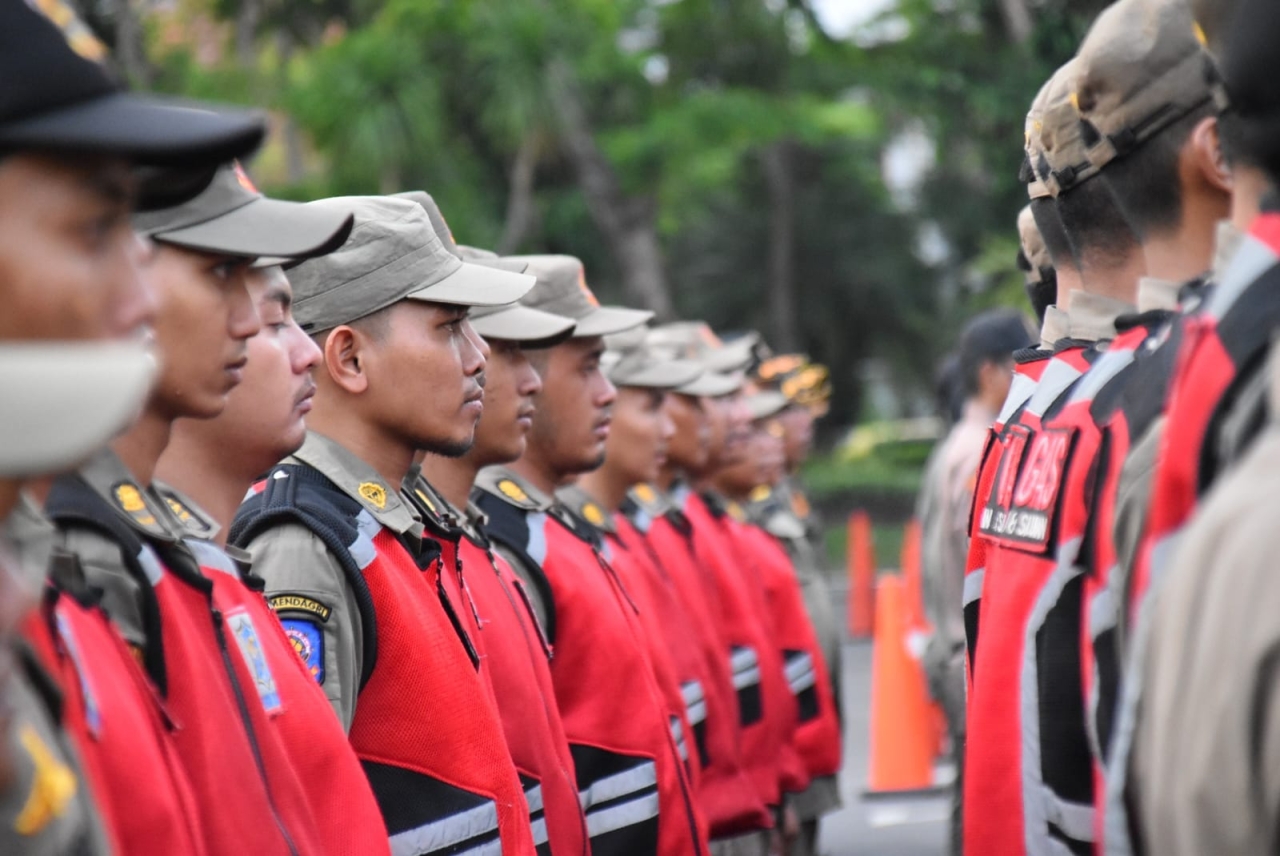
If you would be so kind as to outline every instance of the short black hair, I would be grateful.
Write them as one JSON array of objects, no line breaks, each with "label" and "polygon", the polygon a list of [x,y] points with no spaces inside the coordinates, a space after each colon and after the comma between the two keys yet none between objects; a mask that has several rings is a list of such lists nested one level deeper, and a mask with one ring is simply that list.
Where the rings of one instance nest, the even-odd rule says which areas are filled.
[{"label": "short black hair", "polygon": [[1206,101],[1143,142],[1138,148],[1110,162],[1101,174],[1136,236],[1142,240],[1178,228],[1183,215],[1183,198],[1179,167],[1180,157],[1193,131],[1199,123],[1215,114],[1216,108],[1212,102]]},{"label": "short black hair", "polygon": [[982,313],[971,319],[962,332],[958,349],[961,378],[966,396],[978,392],[979,374],[983,364],[1011,360],[1014,353],[1033,344],[1026,320],[1022,313],[1012,309],[994,309]]},{"label": "short black hair", "polygon": [[[1118,205],[1107,183],[1096,180],[1096,175],[1059,196],[1056,201],[1057,212],[1069,243],[1076,268],[1099,267],[1105,268],[1122,264],[1140,248],[1140,243],[1133,229]],[[1061,267],[1054,255],[1055,267]]]},{"label": "short black hair", "polygon": [[936,410],[950,425],[958,421],[961,415],[966,395],[961,375],[961,363],[959,353],[954,351],[944,356],[935,369],[933,383]]}]

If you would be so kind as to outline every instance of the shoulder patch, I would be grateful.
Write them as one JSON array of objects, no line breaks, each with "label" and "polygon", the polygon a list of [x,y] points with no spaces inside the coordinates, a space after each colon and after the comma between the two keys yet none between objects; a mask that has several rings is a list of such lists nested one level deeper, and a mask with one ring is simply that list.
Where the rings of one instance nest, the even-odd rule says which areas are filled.
[{"label": "shoulder patch", "polygon": [[285,634],[294,650],[303,663],[309,674],[322,686],[325,679],[325,662],[323,642],[323,633],[319,625],[310,620],[285,618],[281,621]]},{"label": "shoulder patch", "polygon": [[520,485],[510,479],[503,479],[497,482],[496,486],[503,495],[517,503],[524,503],[529,501],[529,496]]},{"label": "shoulder patch", "polygon": [[640,502],[647,503],[651,503],[657,501],[657,494],[653,487],[647,483],[641,483],[634,486],[633,491],[634,495]]},{"label": "shoulder patch", "polygon": [[30,791],[19,813],[13,822],[14,831],[20,835],[29,837],[37,835],[53,821],[63,815],[77,791],[77,778],[70,768],[63,762],[45,742],[36,729],[29,724],[23,724],[18,730],[18,738],[32,762],[33,772]]},{"label": "shoulder patch", "polygon": [[588,502],[583,505],[581,510],[584,518],[590,523],[595,526],[603,526],[607,520],[604,511],[595,502]]},{"label": "shoulder patch", "polygon": [[478,474],[475,484],[475,490],[495,496],[507,504],[528,511],[543,511],[551,507],[553,501],[551,497],[544,495],[537,489],[524,483],[519,477],[501,468],[484,469]]},{"label": "shoulder patch", "polygon": [[361,497],[380,510],[385,509],[387,502],[387,491],[383,486],[375,482],[363,482],[358,487],[358,491]]},{"label": "shoulder patch", "polygon": [[770,487],[762,484],[753,489],[749,497],[750,501],[754,503],[763,502],[771,497],[772,491]]},{"label": "shoulder patch", "polygon": [[313,598],[301,594],[291,593],[281,593],[268,597],[268,603],[274,612],[280,613],[297,612],[307,613],[315,616],[326,623],[332,612],[331,608],[325,604]]}]

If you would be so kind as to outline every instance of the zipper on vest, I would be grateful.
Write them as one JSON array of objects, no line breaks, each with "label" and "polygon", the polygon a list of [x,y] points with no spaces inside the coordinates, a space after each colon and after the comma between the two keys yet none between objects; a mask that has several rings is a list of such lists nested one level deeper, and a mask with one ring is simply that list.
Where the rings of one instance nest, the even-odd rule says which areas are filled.
[{"label": "zipper on vest", "polygon": [[252,726],[248,708],[241,685],[236,677],[225,638],[223,614],[217,607],[211,605],[210,611],[224,668],[231,683],[244,729],[266,792],[268,806],[276,825],[291,853],[295,856],[300,856],[300,852],[281,818],[274,802],[256,734]]},{"label": "zipper on vest", "polygon": [[636,615],[640,615],[641,611],[630,595],[616,571],[604,558],[597,549],[592,548],[593,555],[600,566],[613,581],[621,594]]}]

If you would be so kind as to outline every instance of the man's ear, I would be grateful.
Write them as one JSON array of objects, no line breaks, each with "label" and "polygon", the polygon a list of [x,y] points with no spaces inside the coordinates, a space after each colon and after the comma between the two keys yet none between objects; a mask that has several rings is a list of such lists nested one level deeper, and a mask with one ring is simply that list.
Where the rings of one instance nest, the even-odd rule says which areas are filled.
[{"label": "man's ear", "polygon": [[365,366],[371,355],[372,343],[370,339],[351,326],[341,325],[330,331],[323,345],[324,369],[334,384],[349,394],[357,395],[366,391],[369,383]]},{"label": "man's ear", "polygon": [[1203,119],[1195,125],[1184,149],[1184,165],[1190,168],[1196,180],[1225,193],[1230,193],[1232,188],[1231,172],[1222,151],[1217,117],[1211,116]]}]

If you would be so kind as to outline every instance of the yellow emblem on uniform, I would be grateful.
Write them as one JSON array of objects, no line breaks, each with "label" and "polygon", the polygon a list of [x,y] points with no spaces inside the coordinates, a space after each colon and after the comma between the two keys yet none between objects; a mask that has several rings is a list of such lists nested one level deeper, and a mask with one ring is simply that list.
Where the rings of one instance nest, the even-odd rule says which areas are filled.
[{"label": "yellow emblem on uniform", "polygon": [[605,522],[605,515],[602,509],[594,503],[588,502],[582,508],[582,516],[590,523],[595,526],[602,526]]},{"label": "yellow emblem on uniform", "polygon": [[19,835],[32,836],[37,834],[56,818],[62,816],[77,790],[77,781],[75,775],[53,752],[33,727],[25,724],[19,730],[19,740],[30,758],[33,766],[31,789],[20,812],[13,822],[13,828]]},{"label": "yellow emblem on uniform", "polygon": [[771,490],[768,485],[760,485],[753,489],[749,497],[751,502],[762,502],[768,499],[771,495]]},{"label": "yellow emblem on uniform", "polygon": [[156,524],[155,518],[151,513],[139,488],[130,482],[124,482],[119,484],[114,488],[113,493],[119,507],[139,524],[143,526],[151,526]]},{"label": "yellow emblem on uniform", "polygon": [[165,499],[170,508],[182,523],[189,523],[193,518],[192,514],[178,501],[170,497]]},{"label": "yellow emblem on uniform", "polygon": [[380,510],[385,508],[387,503],[387,495],[386,490],[382,485],[372,482],[363,482],[358,487],[358,493],[368,502]]},{"label": "yellow emblem on uniform", "polygon": [[433,515],[440,515],[434,503],[424,491],[415,487],[414,492],[419,499]]},{"label": "yellow emblem on uniform", "polygon": [[653,488],[648,483],[641,483],[634,487],[635,496],[645,503],[651,503],[655,501],[657,497]]},{"label": "yellow emblem on uniform", "polygon": [[728,514],[736,520],[743,523],[746,519],[746,515],[741,505],[736,502],[729,502],[726,509]]},{"label": "yellow emblem on uniform", "polygon": [[503,479],[497,483],[497,487],[500,492],[507,497],[516,502],[526,502],[530,499],[528,495],[517,483],[510,479]]}]

